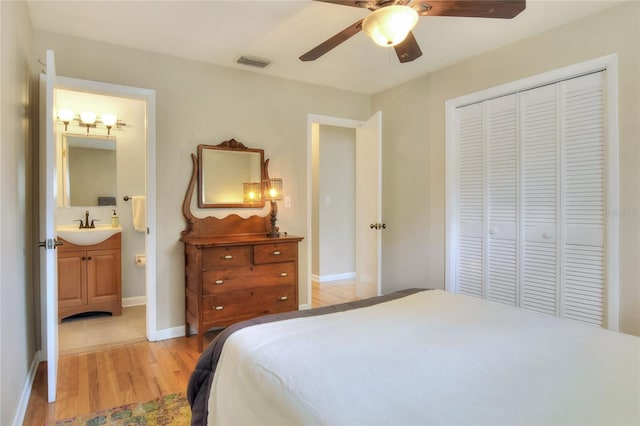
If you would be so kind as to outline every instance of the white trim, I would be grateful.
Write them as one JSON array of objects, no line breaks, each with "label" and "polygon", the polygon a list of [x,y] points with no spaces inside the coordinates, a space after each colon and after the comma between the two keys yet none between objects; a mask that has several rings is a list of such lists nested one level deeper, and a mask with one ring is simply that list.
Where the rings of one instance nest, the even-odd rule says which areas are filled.
[{"label": "white trim", "polygon": [[[607,185],[607,206],[608,208],[606,225],[607,267],[607,295],[608,299],[607,308],[607,328],[618,332],[619,328],[619,240],[620,236],[619,231],[619,151],[618,90],[618,58],[616,53],[608,57],[606,77],[606,87],[605,91],[606,103],[607,149],[606,153]],[[611,214],[611,209],[615,209],[615,214]]]},{"label": "white trim", "polygon": [[306,310],[311,309],[311,306],[308,304],[300,304],[299,306],[299,310]]},{"label": "white trim", "polygon": [[455,263],[454,255],[457,250],[458,231],[455,219],[458,215],[456,203],[457,197],[457,139],[455,133],[456,108],[463,106],[576,77],[582,75],[607,69],[607,104],[606,108],[607,134],[607,236],[607,329],[619,330],[619,170],[618,98],[618,64],[617,53],[608,55],[522,79],[445,101],[445,176],[446,180],[445,197],[446,220],[445,241],[445,290],[456,292]]},{"label": "white trim", "polygon": [[12,425],[23,425],[24,419],[33,387],[33,386],[39,363],[47,360],[42,351],[37,351],[34,355],[29,371],[27,375],[14,417]]},{"label": "white trim", "polygon": [[121,306],[124,307],[129,307],[146,305],[146,296],[137,296],[139,297],[134,297],[122,298],[122,301]]},{"label": "white trim", "polygon": [[185,337],[185,326],[183,325],[181,326],[168,328],[157,330],[151,336],[147,336],[149,341],[158,341],[170,339],[180,337]]},{"label": "white trim", "polygon": [[356,276],[356,272],[348,272],[346,273],[323,275],[312,274],[312,280],[320,283],[327,282],[342,280],[350,279],[354,279]]},{"label": "white trim", "polygon": [[307,233],[306,237],[307,243],[307,270],[309,271],[307,275],[307,301],[306,305],[311,305],[312,291],[312,277],[310,272],[312,268],[313,240],[312,215],[313,200],[312,193],[312,151],[313,131],[314,125],[327,125],[339,127],[351,128],[355,129],[362,126],[363,122],[355,120],[329,116],[316,114],[307,114],[307,161],[306,165],[307,173]]}]

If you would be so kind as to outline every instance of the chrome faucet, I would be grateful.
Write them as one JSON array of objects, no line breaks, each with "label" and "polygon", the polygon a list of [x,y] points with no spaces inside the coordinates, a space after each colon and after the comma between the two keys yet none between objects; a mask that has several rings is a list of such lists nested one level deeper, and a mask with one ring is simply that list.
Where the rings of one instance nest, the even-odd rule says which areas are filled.
[{"label": "chrome faucet", "polygon": [[79,229],[95,228],[95,226],[94,221],[100,221],[96,219],[92,219],[90,223],[89,220],[89,212],[87,209],[85,212],[85,218],[84,223],[82,219],[76,220],[74,221],[78,221],[80,222]]}]

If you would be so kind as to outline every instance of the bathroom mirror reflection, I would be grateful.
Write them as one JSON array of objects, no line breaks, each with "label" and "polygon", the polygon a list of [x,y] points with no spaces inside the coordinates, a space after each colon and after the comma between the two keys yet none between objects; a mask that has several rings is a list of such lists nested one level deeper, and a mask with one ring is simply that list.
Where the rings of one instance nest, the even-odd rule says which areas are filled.
[{"label": "bathroom mirror reflection", "polygon": [[58,168],[58,205],[63,207],[116,206],[116,172],[117,168],[116,155],[116,141],[114,137],[110,137],[64,134],[61,139],[61,143],[58,150],[59,155]]}]

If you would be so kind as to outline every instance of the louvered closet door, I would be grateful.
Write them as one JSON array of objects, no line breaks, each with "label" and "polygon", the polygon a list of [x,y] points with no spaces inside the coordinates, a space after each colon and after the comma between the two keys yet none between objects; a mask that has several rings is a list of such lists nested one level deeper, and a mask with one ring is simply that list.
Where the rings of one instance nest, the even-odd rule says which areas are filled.
[{"label": "louvered closet door", "polygon": [[606,172],[605,167],[604,72],[599,72],[467,106],[457,109],[457,187],[458,195],[456,273],[456,291],[549,314],[604,326],[606,294],[605,233],[606,205],[605,192]]},{"label": "louvered closet door", "polygon": [[522,275],[520,307],[553,315],[559,315],[558,297],[559,292],[556,225],[558,213],[558,145],[557,92],[556,84],[527,91],[520,94],[520,108],[522,120],[521,133],[521,156],[522,180],[521,191],[523,227],[522,260]]},{"label": "louvered closet door", "polygon": [[510,95],[489,101],[485,104],[486,128],[486,163],[488,231],[487,248],[487,260],[486,299],[512,305],[517,305],[518,290],[517,243],[518,187],[518,133],[517,95]]},{"label": "louvered closet door", "polygon": [[472,296],[483,297],[483,226],[484,194],[483,185],[484,179],[483,104],[476,104],[467,107],[459,108],[457,116],[458,164],[457,172],[458,186],[458,254],[455,266],[456,279],[458,292]]},{"label": "louvered closet door", "polygon": [[604,242],[605,199],[604,104],[603,83],[604,73],[598,73],[560,83],[560,89],[563,94],[562,114],[563,118],[562,125],[564,139],[562,156],[564,207],[564,243],[561,255],[564,267],[562,271],[563,291],[561,306],[561,316],[598,325],[604,325],[605,279]]}]

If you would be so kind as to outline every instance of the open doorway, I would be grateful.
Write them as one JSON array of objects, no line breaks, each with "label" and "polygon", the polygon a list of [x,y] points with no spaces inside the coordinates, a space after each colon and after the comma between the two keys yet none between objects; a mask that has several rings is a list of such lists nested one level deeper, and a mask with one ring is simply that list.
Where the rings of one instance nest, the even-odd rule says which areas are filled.
[{"label": "open doorway", "polygon": [[[155,224],[155,94],[153,90],[64,77],[57,77],[54,91],[53,114],[56,119],[53,124],[53,140],[57,147],[56,151],[69,155],[69,144],[91,144],[103,146],[109,140],[115,153],[115,190],[108,194],[100,194],[100,202],[90,203],[81,200],[75,203],[69,193],[72,182],[69,174],[71,157],[59,155],[56,159],[56,190],[58,194],[54,216],[56,226],[73,224],[85,217],[86,211],[95,224],[109,226],[114,219],[121,231],[120,268],[118,274],[121,279],[119,301],[121,315],[113,315],[100,309],[71,309],[64,312],[55,324],[47,324],[43,330],[53,325],[58,336],[58,353],[62,355],[88,351],[146,340],[156,340],[155,255],[155,235],[149,232]],[[64,109],[73,111],[76,118],[82,111],[91,111],[97,114],[111,113],[117,116],[118,122],[109,129],[104,126],[84,126],[75,118],[65,125],[58,112]],[[133,198],[142,199],[142,213],[135,221],[132,209]],[[98,176],[97,167],[89,170],[92,175],[79,181],[97,183],[103,176]],[[77,187],[73,194],[80,192]]]},{"label": "open doorway", "polygon": [[312,141],[312,195],[313,203],[312,220],[313,226],[312,269],[312,307],[317,307],[357,300],[355,284],[356,272],[355,255],[355,154],[356,132],[354,128],[325,125],[319,125],[317,138]]},{"label": "open doorway", "polygon": [[[308,266],[307,307],[338,303],[381,294],[381,232],[384,227],[381,221],[381,113],[377,112],[366,121],[360,121],[312,114],[308,115],[307,195],[307,207]],[[318,300],[314,303],[314,293],[331,293],[333,289],[338,290],[324,303]],[[331,288],[329,282],[335,284]]]}]

